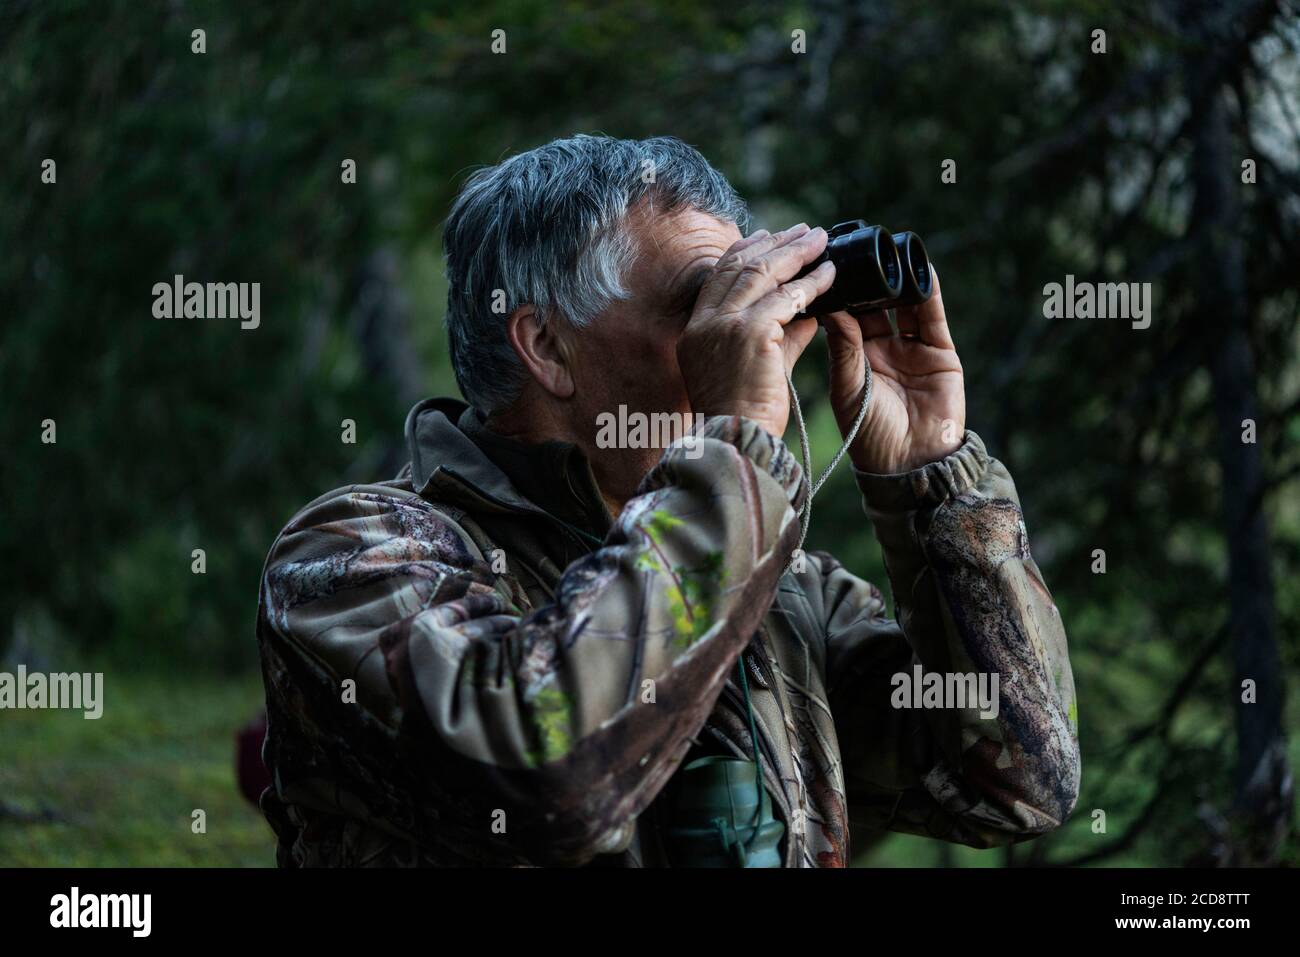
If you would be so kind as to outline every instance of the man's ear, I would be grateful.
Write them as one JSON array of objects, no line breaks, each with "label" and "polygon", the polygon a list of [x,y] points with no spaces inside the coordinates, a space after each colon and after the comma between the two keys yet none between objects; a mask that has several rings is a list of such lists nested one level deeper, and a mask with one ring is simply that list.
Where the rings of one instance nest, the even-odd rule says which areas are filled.
[{"label": "man's ear", "polygon": [[556,324],[552,322],[540,322],[535,307],[529,303],[514,310],[507,319],[507,336],[514,350],[534,380],[556,398],[570,398],[576,389],[568,359],[566,345],[556,333]]}]

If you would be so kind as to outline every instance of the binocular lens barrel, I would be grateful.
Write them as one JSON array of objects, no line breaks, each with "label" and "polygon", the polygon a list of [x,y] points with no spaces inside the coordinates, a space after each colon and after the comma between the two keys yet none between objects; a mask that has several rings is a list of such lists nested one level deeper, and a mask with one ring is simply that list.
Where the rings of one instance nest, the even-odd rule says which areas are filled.
[{"label": "binocular lens barrel", "polygon": [[928,300],[932,291],[932,275],[928,257],[919,236],[911,232],[890,233],[884,226],[868,225],[863,219],[836,224],[829,230],[827,246],[823,253],[799,273],[799,277],[806,275],[828,259],[836,264],[836,277],[830,289],[815,300],[807,310],[807,315],[818,316],[839,310],[857,314],[904,305],[915,305]]},{"label": "binocular lens barrel", "polygon": [[897,305],[918,305],[928,300],[932,293],[932,276],[928,255],[918,235],[908,231],[893,234],[893,240],[901,262],[904,279],[904,289],[898,300]]}]

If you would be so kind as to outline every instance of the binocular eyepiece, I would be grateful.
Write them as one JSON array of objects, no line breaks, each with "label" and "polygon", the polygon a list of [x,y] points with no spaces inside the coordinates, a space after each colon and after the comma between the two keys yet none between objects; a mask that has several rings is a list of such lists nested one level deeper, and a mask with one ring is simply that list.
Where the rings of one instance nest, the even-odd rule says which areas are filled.
[{"label": "binocular eyepiece", "polygon": [[808,274],[828,259],[836,264],[836,277],[830,289],[815,299],[807,310],[809,316],[818,316],[837,311],[847,311],[856,315],[878,310],[920,304],[930,299],[933,285],[929,257],[919,236],[909,231],[894,233],[879,225],[870,225],[859,219],[838,224],[828,230],[828,242],[822,254],[799,273],[797,278]]}]

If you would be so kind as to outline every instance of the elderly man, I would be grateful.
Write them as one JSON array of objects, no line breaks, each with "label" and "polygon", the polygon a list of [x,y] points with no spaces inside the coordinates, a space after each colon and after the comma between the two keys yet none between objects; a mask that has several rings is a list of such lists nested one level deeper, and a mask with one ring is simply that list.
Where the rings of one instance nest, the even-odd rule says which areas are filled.
[{"label": "elderly man", "polygon": [[[575,136],[523,153],[472,176],[445,222],[450,350],[464,402],[438,398],[417,404],[405,423],[411,461],[394,480],[344,487],[314,500],[290,521],[270,551],[262,585],[258,632],[270,715],[265,755],[275,781],[261,798],[285,865],[674,865],[724,861],[797,867],[844,866],[850,859],[849,826],[907,832],[980,847],[1026,839],[1060,826],[1075,804],[1079,775],[1074,689],[1061,620],[1033,560],[1011,475],[964,426],[964,380],[940,297],[897,313],[897,334],[882,314],[825,316],[830,354],[829,400],[848,435],[872,364],[875,394],[848,456],[890,575],[897,619],[886,618],[882,593],[823,552],[795,553],[808,480],[781,440],[791,411],[786,375],[819,328],[800,308],[831,287],[835,265],[804,271],[826,246],[826,232],[803,225],[740,237],[747,210],[723,176],[682,141]],[[597,440],[598,420],[622,412],[691,415],[703,424],[666,448]],[[903,693],[899,686],[918,675],[994,677],[994,706]]]}]

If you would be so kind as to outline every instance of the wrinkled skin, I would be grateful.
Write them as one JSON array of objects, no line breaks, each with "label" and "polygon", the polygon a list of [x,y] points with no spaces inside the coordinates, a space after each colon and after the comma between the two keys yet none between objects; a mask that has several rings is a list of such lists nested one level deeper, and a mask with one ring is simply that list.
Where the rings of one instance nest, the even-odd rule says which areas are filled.
[{"label": "wrinkled skin", "polygon": [[[556,382],[546,373],[527,383],[517,403],[492,419],[495,430],[531,443],[557,438],[577,444],[590,459],[604,498],[616,512],[657,460],[662,449],[598,449],[596,441],[598,415],[625,405],[629,412],[744,416],[778,437],[784,435],[791,411],[785,377],[817,333],[818,322],[802,313],[835,279],[835,265],[827,263],[805,278],[793,277],[825,249],[826,232],[800,224],[772,235],[763,230],[743,239],[734,225],[692,209],[659,216],[643,207],[630,217],[630,227],[639,238],[640,252],[625,280],[630,296],[609,306],[596,321],[580,329],[554,322],[536,360],[526,346],[521,357],[530,368],[547,361],[563,367]],[[900,335],[895,337],[883,312],[857,318],[841,311],[824,318],[831,361],[828,395],[845,435],[855,416],[865,383],[864,357],[870,359],[876,378],[875,399],[849,457],[862,472],[895,473],[918,468],[956,450],[966,423],[962,368],[949,332],[936,272],[936,292],[927,304],[897,310]],[[536,314],[525,306],[512,317],[525,339],[535,335]]]}]

